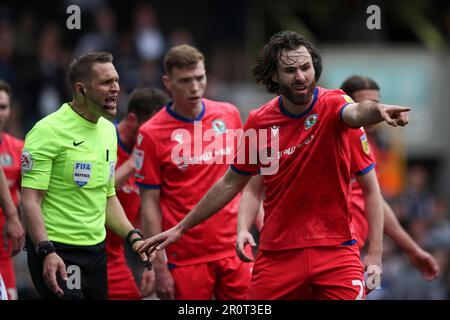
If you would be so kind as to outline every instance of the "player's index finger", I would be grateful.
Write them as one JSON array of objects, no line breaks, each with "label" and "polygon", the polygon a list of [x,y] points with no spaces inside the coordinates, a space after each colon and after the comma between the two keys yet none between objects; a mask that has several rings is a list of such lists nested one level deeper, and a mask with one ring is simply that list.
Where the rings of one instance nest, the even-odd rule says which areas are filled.
[{"label": "player's index finger", "polygon": [[394,106],[392,110],[391,108],[391,111],[398,112],[403,113],[401,112],[406,112],[410,111],[410,107],[406,107],[396,106],[395,108]]}]

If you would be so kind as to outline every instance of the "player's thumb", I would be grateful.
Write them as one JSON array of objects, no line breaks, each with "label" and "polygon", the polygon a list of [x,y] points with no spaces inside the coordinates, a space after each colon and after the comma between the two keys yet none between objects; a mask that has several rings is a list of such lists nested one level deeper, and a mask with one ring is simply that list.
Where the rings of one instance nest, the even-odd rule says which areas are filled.
[{"label": "player's thumb", "polygon": [[253,247],[256,247],[256,243],[253,237],[253,236],[250,235],[248,238],[248,240],[249,244]]}]

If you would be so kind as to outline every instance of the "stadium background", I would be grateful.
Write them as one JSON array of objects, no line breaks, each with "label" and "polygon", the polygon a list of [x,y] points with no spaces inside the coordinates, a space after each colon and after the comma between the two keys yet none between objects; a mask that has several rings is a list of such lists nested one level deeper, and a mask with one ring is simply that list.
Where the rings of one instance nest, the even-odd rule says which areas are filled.
[{"label": "stadium background", "polygon": [[[313,0],[184,1],[178,0],[154,1],[85,0],[45,1],[6,1],[0,3],[0,78],[12,84],[14,108],[8,131],[22,139],[35,122],[58,107],[71,97],[65,79],[66,68],[73,57],[89,51],[104,50],[114,53],[114,62],[120,76],[121,93],[119,113],[124,114],[128,94],[136,87],[146,85],[162,86],[162,57],[168,47],[186,42],[196,46],[206,54],[208,80],[207,97],[230,101],[240,107],[244,121],[250,110],[259,106],[270,98],[263,88],[254,84],[249,71],[260,48],[271,35],[283,29],[295,30],[313,41],[323,53],[324,71],[319,85],[336,89],[346,77],[355,74],[371,76],[380,84],[382,101],[412,107],[410,123],[406,128],[393,130],[382,125],[376,134],[383,156],[378,159],[383,191],[403,225],[422,246],[431,251],[440,263],[442,274],[438,280],[428,283],[422,280],[418,272],[409,265],[406,257],[386,238],[383,266],[384,274],[382,289],[370,294],[370,299],[448,299],[450,295],[450,225],[448,204],[450,197],[450,136],[449,116],[450,84],[450,2],[444,0],[384,1],[347,0],[339,1]],[[24,252],[15,258],[19,299],[35,298],[26,266]],[[70,16],[65,9],[74,3],[81,8],[81,30],[69,30],[65,23]],[[379,5],[381,16],[381,29],[369,30],[366,23],[371,14],[366,12],[368,5]]]}]

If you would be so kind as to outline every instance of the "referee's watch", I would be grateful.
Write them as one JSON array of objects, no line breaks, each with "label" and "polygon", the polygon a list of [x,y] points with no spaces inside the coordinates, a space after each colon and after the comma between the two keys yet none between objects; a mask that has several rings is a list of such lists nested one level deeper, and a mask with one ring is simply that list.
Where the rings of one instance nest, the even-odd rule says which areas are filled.
[{"label": "referee's watch", "polygon": [[39,258],[43,260],[44,260],[46,256],[52,253],[55,253],[56,251],[56,250],[51,241],[42,241],[38,243],[36,247],[36,252]]}]

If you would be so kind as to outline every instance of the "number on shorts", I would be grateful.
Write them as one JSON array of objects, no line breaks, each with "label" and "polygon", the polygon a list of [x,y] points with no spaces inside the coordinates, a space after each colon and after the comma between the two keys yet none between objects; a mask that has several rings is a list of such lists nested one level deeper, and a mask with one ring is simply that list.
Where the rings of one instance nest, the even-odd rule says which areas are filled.
[{"label": "number on shorts", "polygon": [[352,285],[354,286],[358,286],[360,287],[358,296],[357,296],[355,300],[362,300],[364,287],[363,284],[364,283],[360,280],[352,280]]}]

